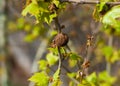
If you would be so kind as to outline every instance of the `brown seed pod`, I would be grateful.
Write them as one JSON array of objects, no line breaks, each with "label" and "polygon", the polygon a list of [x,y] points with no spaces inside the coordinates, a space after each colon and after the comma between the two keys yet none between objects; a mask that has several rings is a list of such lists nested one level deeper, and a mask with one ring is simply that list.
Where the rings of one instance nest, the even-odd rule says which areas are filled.
[{"label": "brown seed pod", "polygon": [[52,42],[51,46],[54,47],[59,47],[66,46],[69,40],[69,36],[68,38],[67,34],[62,33],[58,33],[54,38],[54,40]]}]

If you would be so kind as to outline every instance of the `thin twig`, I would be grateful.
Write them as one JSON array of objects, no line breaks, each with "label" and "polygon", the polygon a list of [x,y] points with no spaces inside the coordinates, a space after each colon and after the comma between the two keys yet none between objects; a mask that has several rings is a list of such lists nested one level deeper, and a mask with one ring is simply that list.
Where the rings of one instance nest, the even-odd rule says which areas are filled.
[{"label": "thin twig", "polygon": [[[72,73],[67,67],[62,64],[62,66],[65,70],[67,73]],[[79,83],[75,78],[69,77],[67,78],[70,78],[74,83],[79,84]]]},{"label": "thin twig", "polygon": [[66,66],[62,64],[62,66],[68,73],[72,73],[71,72],[68,68],[67,66],[66,68]]},{"label": "thin twig", "polygon": [[55,25],[58,30],[59,34],[61,31],[61,26],[58,20],[58,17],[57,17],[55,18],[54,19]]},{"label": "thin twig", "polygon": [[[100,1],[93,1],[81,0],[63,0],[60,2],[67,2],[80,4],[100,4]],[[111,5],[120,5],[120,2],[106,2],[106,4]]]},{"label": "thin twig", "polygon": [[79,83],[76,79],[69,77],[74,83],[78,85]]},{"label": "thin twig", "polygon": [[[106,69],[109,75],[111,75],[111,63],[109,62],[107,62],[106,67]],[[113,42],[113,37],[112,34],[109,38],[108,42],[108,46],[112,46]]]},{"label": "thin twig", "polygon": [[60,68],[61,70],[61,66],[62,62],[61,61],[62,55],[60,51],[60,47],[58,47],[59,58],[59,62],[58,69]]}]

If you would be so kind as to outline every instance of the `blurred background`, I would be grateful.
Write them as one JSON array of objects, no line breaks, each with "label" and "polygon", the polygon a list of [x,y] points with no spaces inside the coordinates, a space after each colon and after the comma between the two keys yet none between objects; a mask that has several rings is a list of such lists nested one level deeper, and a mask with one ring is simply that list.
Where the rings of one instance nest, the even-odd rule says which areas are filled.
[{"label": "blurred background", "polygon": [[[47,49],[49,45],[50,37],[51,33],[50,32],[54,27],[54,23],[52,23],[49,27],[45,22],[45,28],[41,25],[35,23],[35,18],[33,17],[23,17],[21,14],[22,10],[25,8],[25,4],[26,0],[0,0],[0,86],[28,86],[29,84],[28,79],[32,74],[33,73],[37,71],[37,61],[42,58],[45,58],[46,53],[48,52]],[[89,52],[90,52],[89,58],[91,62],[91,65],[89,69],[89,73],[96,72],[100,73],[98,72],[105,70],[106,70],[106,65],[107,63],[105,58],[101,53],[101,49],[103,45],[109,45],[110,40],[112,40],[111,44],[110,45],[111,46],[115,48],[114,52],[120,51],[120,33],[117,33],[117,35],[111,35],[110,31],[106,31],[102,29],[102,25],[98,22],[95,21],[92,16],[94,9],[95,5],[86,5],[70,4],[66,7],[65,11],[60,14],[59,19],[60,23],[66,26],[64,30],[63,28],[63,32],[67,33],[69,35],[70,39],[69,45],[71,49],[72,50],[84,56],[85,50],[84,46],[85,46],[87,39],[87,35],[92,35],[94,36],[93,47]],[[120,75],[120,55],[116,54],[116,57],[113,57],[114,60],[111,65],[111,75],[112,75],[118,78],[118,79],[114,85],[115,86],[120,86],[120,81],[119,83]],[[71,70],[75,70],[77,69],[73,69]]]}]

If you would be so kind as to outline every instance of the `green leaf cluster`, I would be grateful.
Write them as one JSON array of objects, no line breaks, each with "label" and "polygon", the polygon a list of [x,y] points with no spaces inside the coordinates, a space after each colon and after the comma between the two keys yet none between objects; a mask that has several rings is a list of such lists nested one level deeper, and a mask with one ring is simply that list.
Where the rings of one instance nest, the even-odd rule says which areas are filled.
[{"label": "green leaf cluster", "polygon": [[44,72],[38,72],[40,73],[36,73],[28,80],[33,82],[37,85],[35,86],[48,86],[49,80],[49,79],[48,75]]},{"label": "green leaf cluster", "polygon": [[109,46],[104,46],[101,50],[103,51],[101,51],[104,56],[105,56],[106,60],[107,61],[111,63],[113,63],[119,60],[120,60],[120,57],[119,50],[115,50],[113,47]]},{"label": "green leaf cluster", "polygon": [[96,8],[94,9],[93,16],[95,20],[100,21],[101,21],[102,17],[110,10],[110,6],[105,3],[112,0],[100,0],[100,3],[96,5]]},{"label": "green leaf cluster", "polygon": [[27,14],[31,14],[30,15],[35,17],[38,23],[39,21],[40,23],[47,22],[45,23],[50,24],[52,22],[53,18],[55,18],[57,16],[57,12],[52,13],[54,12],[51,13],[51,11],[49,9],[50,4],[53,3],[57,6],[55,7],[59,7],[57,8],[62,9],[65,5],[66,4],[62,5],[64,4],[60,4],[59,0],[50,0],[50,2],[46,2],[43,0],[32,0],[32,2],[26,5],[25,9],[23,9],[22,14],[23,16],[27,16]]},{"label": "green leaf cluster", "polygon": [[82,63],[83,62],[83,58],[77,54],[73,52],[69,53],[68,54],[69,59],[68,62],[70,67],[75,67],[77,63],[77,61],[80,61]]},{"label": "green leaf cluster", "polygon": [[37,22],[45,22],[49,24],[50,24],[53,18],[57,16],[57,14],[56,13],[52,14],[51,15],[48,8],[50,4],[46,2],[43,1],[33,0],[32,1],[29,5],[28,4],[22,12],[23,17],[24,16],[28,16],[26,15],[29,14],[33,16],[37,19]]},{"label": "green leaf cluster", "polygon": [[42,70],[47,70],[48,69],[47,65],[48,67],[48,62],[45,60],[41,60],[37,63],[39,63],[39,69]]},{"label": "green leaf cluster", "polygon": [[94,72],[88,76],[87,75],[86,79],[83,80],[82,83],[77,86],[113,86],[114,82],[115,84],[116,78],[114,77],[109,76],[107,72],[105,71],[98,73],[98,75]]},{"label": "green leaf cluster", "polygon": [[110,27],[116,28],[116,30],[120,31],[120,21],[116,18],[120,18],[120,6],[118,5],[119,6],[114,6],[103,18],[102,22],[107,25],[112,26]]}]

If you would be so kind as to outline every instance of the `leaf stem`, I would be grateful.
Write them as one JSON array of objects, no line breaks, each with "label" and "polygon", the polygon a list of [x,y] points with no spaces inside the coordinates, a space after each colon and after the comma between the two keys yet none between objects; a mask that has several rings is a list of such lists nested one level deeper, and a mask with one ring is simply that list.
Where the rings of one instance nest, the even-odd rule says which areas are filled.
[{"label": "leaf stem", "polygon": [[60,51],[60,47],[58,47],[59,61],[58,68],[58,69],[62,70],[61,69],[62,62],[61,61],[62,55]]}]

